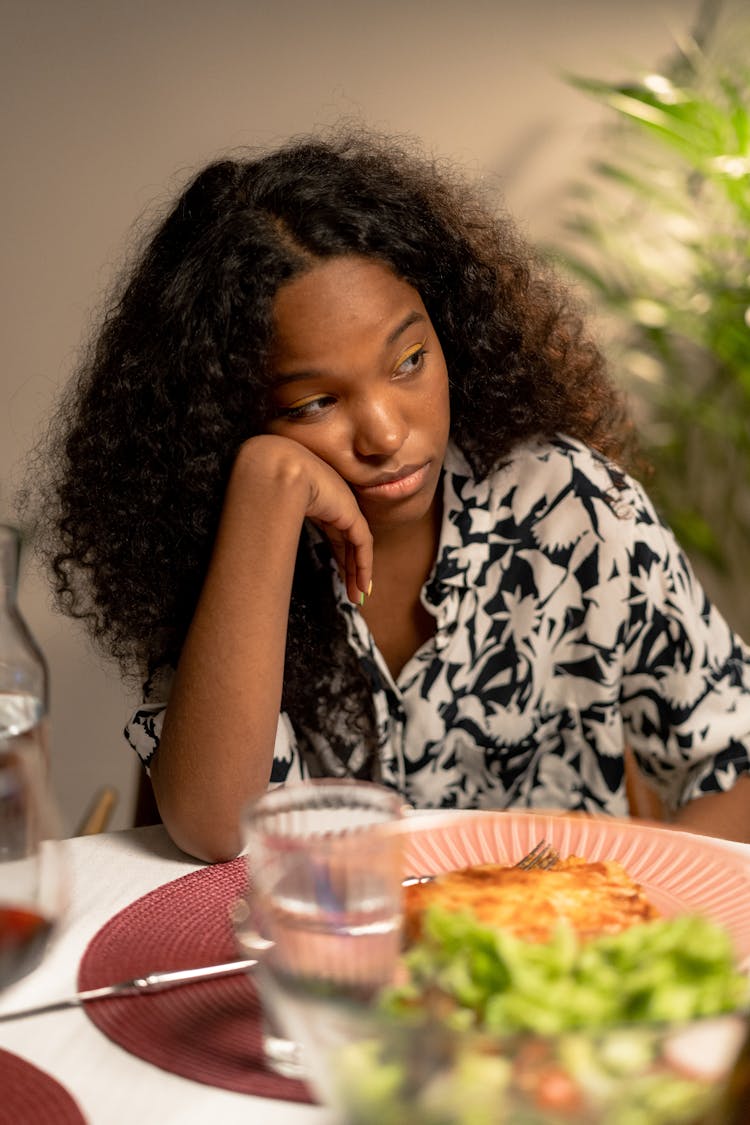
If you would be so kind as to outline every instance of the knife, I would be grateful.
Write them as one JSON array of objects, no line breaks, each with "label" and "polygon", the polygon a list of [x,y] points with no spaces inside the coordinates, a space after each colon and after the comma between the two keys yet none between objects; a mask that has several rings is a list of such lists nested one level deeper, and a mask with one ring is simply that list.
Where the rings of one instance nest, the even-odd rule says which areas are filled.
[{"label": "knife", "polygon": [[87,1002],[114,997],[139,995],[171,988],[186,983],[220,978],[248,971],[258,963],[256,959],[246,958],[228,962],[183,970],[161,971],[93,989],[83,990],[62,999],[36,1006],[0,1013],[0,1023],[25,1017],[83,1005]]}]

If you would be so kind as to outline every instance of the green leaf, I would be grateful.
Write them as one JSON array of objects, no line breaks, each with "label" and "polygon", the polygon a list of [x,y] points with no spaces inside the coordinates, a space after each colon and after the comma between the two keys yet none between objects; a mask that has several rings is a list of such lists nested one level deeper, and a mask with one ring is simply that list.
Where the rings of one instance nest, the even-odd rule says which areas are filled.
[{"label": "green leaf", "polygon": [[[629,394],[636,396],[646,455],[655,467],[651,490],[689,553],[742,584],[750,563],[750,317],[750,41],[750,9],[745,8],[724,26],[718,6],[710,20],[703,21],[698,42],[666,61],[659,74],[638,75],[615,83],[567,73],[566,82],[603,106],[609,116],[599,134],[596,156],[564,195],[559,240],[546,249],[590,296],[595,311],[604,312],[607,348]],[[750,636],[750,603],[742,631]]]}]

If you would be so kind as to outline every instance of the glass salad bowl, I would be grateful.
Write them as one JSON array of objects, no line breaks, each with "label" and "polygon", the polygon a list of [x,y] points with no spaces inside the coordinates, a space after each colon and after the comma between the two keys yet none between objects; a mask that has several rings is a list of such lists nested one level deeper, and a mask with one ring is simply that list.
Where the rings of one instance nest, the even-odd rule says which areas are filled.
[{"label": "glass salad bowl", "polygon": [[729,1082],[750,1030],[747,978],[734,967],[724,933],[701,916],[659,921],[583,944],[562,929],[552,942],[537,946],[489,931],[466,917],[435,911],[427,919],[425,937],[400,960],[392,983],[374,990],[276,966],[272,958],[259,967],[261,989],[289,1035],[299,1043],[311,1085],[346,1125],[560,1125],[741,1125],[750,1119],[732,1108],[744,1094]]},{"label": "glass salad bowl", "polygon": [[348,1039],[335,1044],[317,1036],[303,1044],[309,1072],[322,1097],[348,1125],[553,1125],[728,1125],[748,1121],[730,1095],[730,1076],[749,1026],[746,1014],[728,1014],[675,1024],[623,1026],[598,1032],[578,1030],[547,1037],[531,1033],[502,1036],[457,1031],[433,1022],[410,1027],[378,1015],[344,1010],[334,1003],[323,1020],[348,1031]]}]

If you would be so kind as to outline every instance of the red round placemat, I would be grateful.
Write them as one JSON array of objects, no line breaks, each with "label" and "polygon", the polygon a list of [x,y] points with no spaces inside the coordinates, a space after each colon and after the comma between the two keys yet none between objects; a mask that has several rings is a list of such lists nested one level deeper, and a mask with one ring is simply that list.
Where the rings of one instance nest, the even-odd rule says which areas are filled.
[{"label": "red round placemat", "polygon": [[17,1125],[21,1122],[32,1122],[36,1125],[85,1125],[85,1120],[75,1100],[58,1081],[26,1060],[8,1051],[0,1049],[0,1090],[2,1094],[0,1102],[0,1125]]},{"label": "red round placemat", "polygon": [[[85,1005],[86,1014],[103,1033],[129,1052],[165,1070],[208,1084],[258,1096],[304,1102],[316,1101],[305,1082],[284,1078],[267,1068],[263,1054],[259,998],[250,974],[186,984],[159,992],[94,1001]],[[233,960],[242,955],[234,938],[230,917],[231,907],[247,885],[245,863],[241,857],[231,862],[207,867],[163,885],[129,905],[108,921],[91,940],[79,965],[78,989],[89,989],[155,972],[190,968]]]}]

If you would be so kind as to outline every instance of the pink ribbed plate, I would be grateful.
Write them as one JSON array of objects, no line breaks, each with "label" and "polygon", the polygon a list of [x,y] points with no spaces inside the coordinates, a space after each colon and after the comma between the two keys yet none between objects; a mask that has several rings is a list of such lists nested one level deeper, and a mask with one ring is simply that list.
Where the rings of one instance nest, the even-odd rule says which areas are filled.
[{"label": "pink ribbed plate", "polygon": [[494,811],[420,815],[408,819],[405,866],[409,874],[433,874],[474,864],[494,862],[513,864],[542,839],[552,844],[563,858],[574,854],[590,861],[614,860],[621,863],[633,880],[641,884],[648,897],[665,916],[690,912],[704,913],[728,929],[740,957],[750,956],[750,865],[730,850],[706,837],[678,831],[644,822],[541,812]]}]

